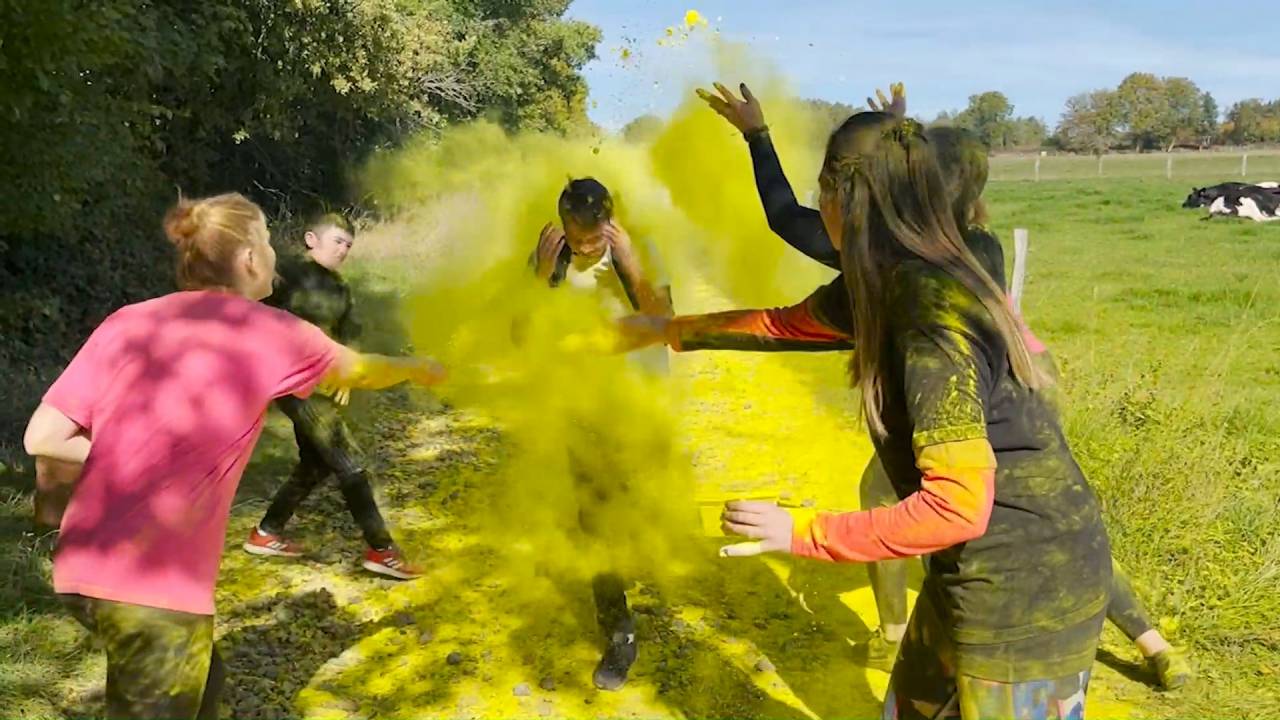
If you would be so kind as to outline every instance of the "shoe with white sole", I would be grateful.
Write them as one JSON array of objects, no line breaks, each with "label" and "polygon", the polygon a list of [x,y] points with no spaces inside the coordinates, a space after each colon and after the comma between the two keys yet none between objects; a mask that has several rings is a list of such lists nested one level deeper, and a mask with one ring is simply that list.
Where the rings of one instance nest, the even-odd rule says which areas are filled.
[{"label": "shoe with white sole", "polygon": [[296,558],[304,555],[304,549],[299,545],[288,540],[282,536],[265,532],[255,526],[242,548],[250,554],[261,556]]},{"label": "shoe with white sole", "polygon": [[370,572],[401,580],[411,580],[420,576],[421,572],[418,568],[410,564],[396,547],[393,546],[384,550],[377,550],[370,547],[366,550],[362,567]]}]

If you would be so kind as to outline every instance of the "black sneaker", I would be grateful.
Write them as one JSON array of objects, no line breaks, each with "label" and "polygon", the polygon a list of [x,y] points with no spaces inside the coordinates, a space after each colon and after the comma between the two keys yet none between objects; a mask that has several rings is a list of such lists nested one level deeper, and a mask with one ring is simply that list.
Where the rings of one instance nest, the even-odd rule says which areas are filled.
[{"label": "black sneaker", "polygon": [[638,656],[638,649],[634,632],[614,632],[603,656],[593,674],[594,686],[601,690],[612,691],[619,690],[626,683],[628,672]]}]

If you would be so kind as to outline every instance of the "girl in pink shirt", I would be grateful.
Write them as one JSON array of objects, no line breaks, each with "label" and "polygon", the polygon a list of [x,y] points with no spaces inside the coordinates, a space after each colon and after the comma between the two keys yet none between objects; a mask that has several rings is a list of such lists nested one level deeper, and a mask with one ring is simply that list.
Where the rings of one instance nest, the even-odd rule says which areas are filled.
[{"label": "girl in pink shirt", "polygon": [[[361,355],[329,339],[320,329],[287,313],[258,303],[271,292],[276,260],[262,210],[238,193],[181,202],[165,216],[164,230],[177,249],[177,280],[181,291],[119,309],[100,324],[48,392],[30,420],[23,442],[28,453],[38,458],[84,465],[72,488],[42,485],[37,502],[42,521],[59,524],[60,532],[53,573],[54,588],[75,615],[107,648],[107,716],[137,718],[215,718],[223,671],[213,644],[214,589],[232,497],[262,429],[269,401],[285,395],[307,396],[318,384],[377,389],[407,380],[427,385],[442,380],[443,370],[432,361]],[[64,512],[56,498],[68,496]]]}]

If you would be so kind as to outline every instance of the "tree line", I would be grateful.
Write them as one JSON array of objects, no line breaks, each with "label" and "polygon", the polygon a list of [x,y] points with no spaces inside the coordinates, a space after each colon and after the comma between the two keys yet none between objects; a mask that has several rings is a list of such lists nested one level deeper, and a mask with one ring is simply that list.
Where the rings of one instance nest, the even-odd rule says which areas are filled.
[{"label": "tree line", "polygon": [[273,214],[345,207],[358,200],[349,169],[413,133],[440,131],[452,123],[486,116],[510,128],[570,132],[586,125],[586,85],[580,73],[602,36],[595,26],[563,18],[570,0],[182,0],[0,0],[0,302],[0,367],[11,381],[55,371],[83,339],[86,330],[119,305],[171,289],[170,253],[160,233],[160,217],[179,194],[196,195],[235,190],[248,194]]},{"label": "tree line", "polygon": [[[1215,98],[1185,77],[1159,77],[1149,73],[1132,73],[1115,88],[1080,93],[1068,99],[1057,125],[1051,131],[1041,119],[1031,116],[1016,116],[1013,103],[1000,91],[988,91],[970,96],[965,110],[940,112],[929,124],[961,126],[974,132],[993,150],[1055,149],[1070,152],[1099,154],[1115,150],[1166,151],[1179,147],[1207,148],[1212,146],[1280,143],[1280,100],[1247,99],[1233,104],[1222,117]],[[802,101],[821,123],[833,128],[859,108],[843,103],[811,99]],[[652,136],[661,123],[657,116],[641,116],[622,129],[624,137],[634,140]]]},{"label": "tree line", "polygon": [[1025,149],[1048,148],[1073,152],[1099,154],[1115,150],[1166,151],[1181,147],[1205,149],[1215,145],[1237,145],[1280,142],[1280,100],[1247,99],[1233,104],[1222,118],[1215,97],[1184,77],[1159,77],[1150,73],[1131,73],[1115,89],[1099,89],[1069,97],[1056,127],[1051,134],[1042,121],[1032,117],[1013,117],[1014,107],[1002,93],[993,91],[971,96],[964,112],[940,114],[935,122],[956,124],[974,130],[992,149]]}]

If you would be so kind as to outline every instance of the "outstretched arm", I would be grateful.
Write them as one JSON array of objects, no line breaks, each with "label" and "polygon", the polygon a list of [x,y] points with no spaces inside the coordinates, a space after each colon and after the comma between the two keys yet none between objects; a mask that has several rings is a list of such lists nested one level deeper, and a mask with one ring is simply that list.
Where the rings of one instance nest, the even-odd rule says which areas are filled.
[{"label": "outstretched arm", "polygon": [[347,388],[373,390],[383,389],[408,381],[427,386],[438,384],[445,379],[446,373],[443,366],[433,360],[413,357],[395,357],[373,354],[363,354],[344,346],[340,346],[336,360],[320,383],[320,388]]},{"label": "outstretched arm", "polygon": [[756,185],[770,229],[790,245],[807,256],[833,269],[840,269],[840,258],[826,231],[818,211],[800,205],[780,163],[767,129],[762,129],[746,136],[752,159]]},{"label": "outstretched arm", "polygon": [[986,434],[984,401],[991,380],[976,339],[962,331],[935,327],[907,334],[902,340],[905,357],[904,393],[908,399],[908,413],[915,431],[912,439],[920,478],[919,489],[894,506],[846,513],[818,513],[810,523],[797,528],[786,511],[768,503],[730,503],[724,514],[725,529],[755,540],[724,548],[725,555],[753,555],[761,552],[780,551],[832,561],[876,561],[932,553],[984,535],[994,506],[996,458]]},{"label": "outstretched arm", "polygon": [[813,259],[835,269],[839,269],[839,256],[832,245],[817,211],[800,205],[784,173],[771,140],[760,103],[745,84],[740,84],[741,100],[720,83],[714,83],[718,95],[699,89],[698,94],[710,107],[736,127],[747,141],[751,154],[756,185],[770,229],[793,247]]},{"label": "outstretched arm", "polygon": [[800,303],[789,307],[730,311],[670,318],[639,316],[624,319],[620,324],[626,350],[663,342],[676,351],[706,350],[777,351],[839,351],[853,348],[851,313],[841,277],[816,291]]}]

